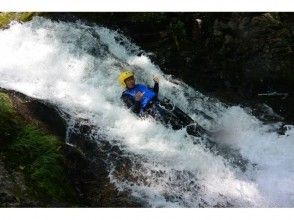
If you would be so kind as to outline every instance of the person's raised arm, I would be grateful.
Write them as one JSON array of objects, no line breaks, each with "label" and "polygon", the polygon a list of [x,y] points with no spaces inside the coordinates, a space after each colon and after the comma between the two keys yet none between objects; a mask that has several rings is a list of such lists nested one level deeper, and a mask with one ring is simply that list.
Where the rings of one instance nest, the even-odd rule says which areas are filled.
[{"label": "person's raised arm", "polygon": [[159,78],[158,77],[154,77],[153,79],[154,81],[154,85],[153,90],[157,95],[159,91]]}]

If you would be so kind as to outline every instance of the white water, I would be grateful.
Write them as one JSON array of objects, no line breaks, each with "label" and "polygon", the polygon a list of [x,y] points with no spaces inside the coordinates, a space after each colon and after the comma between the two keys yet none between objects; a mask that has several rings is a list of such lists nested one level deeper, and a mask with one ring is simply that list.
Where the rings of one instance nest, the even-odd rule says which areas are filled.
[{"label": "white water", "polygon": [[[26,24],[12,23],[9,29],[0,31],[0,87],[16,90],[33,97],[48,100],[71,115],[73,119],[85,118],[103,129],[99,131],[111,141],[115,140],[121,143],[125,151],[142,157],[141,166],[133,167],[132,174],[138,177],[137,183],[117,178],[114,172],[110,174],[111,181],[121,190],[131,190],[132,195],[145,201],[146,205],[156,207],[188,207],[230,205],[237,207],[294,207],[294,126],[288,126],[287,134],[282,136],[273,131],[276,125],[264,125],[257,119],[240,107],[226,107],[221,103],[204,96],[183,83],[166,75],[145,56],[140,49],[117,32],[98,26],[90,27],[81,23],[54,22],[41,18],[35,18]],[[168,97],[196,121],[207,129],[224,131],[218,136],[217,141],[239,151],[243,157],[256,164],[255,168],[249,167],[245,173],[234,167],[223,157],[217,156],[206,148],[207,143],[205,137],[195,144],[195,140],[186,136],[185,130],[173,131],[152,120],[140,120],[126,109],[120,100],[122,90],[117,83],[117,77],[120,69],[131,69],[135,71],[137,81],[151,85],[153,75],[160,75],[160,96]],[[213,123],[198,115],[196,109],[201,110],[214,119]]]}]

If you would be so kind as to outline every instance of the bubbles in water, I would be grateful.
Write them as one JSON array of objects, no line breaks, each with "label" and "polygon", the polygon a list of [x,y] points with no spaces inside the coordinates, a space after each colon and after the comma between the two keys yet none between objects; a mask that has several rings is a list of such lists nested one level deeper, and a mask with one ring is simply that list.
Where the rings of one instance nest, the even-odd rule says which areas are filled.
[{"label": "bubbles in water", "polygon": [[[121,190],[126,190],[150,206],[157,207],[166,207],[231,206],[240,207],[293,206],[293,183],[294,179],[293,164],[293,146],[294,140],[293,127],[289,126],[285,135],[279,135],[271,129],[273,125],[265,125],[240,107],[228,107],[217,101],[207,97],[182,82],[164,74],[144,53],[141,49],[116,31],[97,26],[89,26],[79,22],[75,23],[55,22],[42,18],[35,17],[32,21],[24,24],[14,23],[8,29],[0,31],[1,62],[0,67],[0,87],[13,89],[34,97],[48,100],[70,115],[72,121],[85,119],[100,129],[94,132],[99,132],[111,141],[119,142],[132,161],[128,171],[128,176],[117,172],[114,168],[110,174],[111,181]],[[120,69],[130,69],[136,72],[136,81],[151,85],[153,76],[157,74],[160,78],[160,97],[167,97],[187,113],[199,124],[215,132],[220,129],[215,137],[216,150],[212,150],[209,140],[205,137],[197,138],[188,136],[185,129],[174,131],[151,119],[140,119],[125,108],[120,99],[122,90],[116,80]],[[250,162],[245,173],[226,158],[217,153],[218,146],[223,145],[238,152]]]}]

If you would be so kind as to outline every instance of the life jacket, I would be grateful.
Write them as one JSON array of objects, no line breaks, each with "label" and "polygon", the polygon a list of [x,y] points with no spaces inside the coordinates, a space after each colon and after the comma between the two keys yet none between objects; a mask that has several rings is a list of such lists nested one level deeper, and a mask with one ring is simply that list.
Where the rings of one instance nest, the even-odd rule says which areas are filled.
[{"label": "life jacket", "polygon": [[142,99],[140,101],[141,110],[145,108],[148,104],[156,95],[156,94],[153,90],[148,88],[147,86],[140,84],[136,84],[133,88],[125,90],[123,93],[124,94],[126,94],[130,96],[135,100],[135,95],[139,92],[143,93]]}]

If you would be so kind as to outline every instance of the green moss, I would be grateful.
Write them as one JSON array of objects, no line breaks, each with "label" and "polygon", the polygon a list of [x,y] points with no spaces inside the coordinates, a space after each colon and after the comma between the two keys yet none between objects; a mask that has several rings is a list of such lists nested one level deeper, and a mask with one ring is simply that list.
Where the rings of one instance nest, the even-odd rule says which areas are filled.
[{"label": "green moss", "polygon": [[5,27],[10,21],[10,15],[9,14],[11,13],[0,13],[0,28]]},{"label": "green moss", "polygon": [[7,113],[11,113],[12,111],[12,102],[10,100],[8,95],[4,93],[1,93],[0,91],[0,112]]},{"label": "green moss", "polygon": [[13,138],[17,133],[19,129],[19,126],[17,120],[13,117],[14,113],[12,106],[12,103],[7,95],[3,93],[0,93],[0,147],[6,143],[12,140]]},{"label": "green moss", "polygon": [[38,15],[38,13],[34,12],[24,12],[20,13],[12,12],[1,12],[0,15],[0,28],[5,28],[11,21],[15,20],[21,22],[23,22],[31,20],[33,16]]},{"label": "green moss", "polygon": [[63,158],[61,150],[62,144],[55,136],[43,134],[37,127],[30,125],[24,125],[22,128],[14,142],[5,149],[10,158],[14,158],[7,161],[8,166],[13,169],[16,169],[21,166],[26,175],[29,184],[34,187],[34,192],[39,196],[43,198],[49,197],[65,201],[72,192],[70,185],[66,177],[62,164],[62,160]]},{"label": "green moss", "polygon": [[57,201],[75,204],[75,196],[74,191],[66,175],[63,162],[62,143],[57,137],[45,133],[35,126],[27,123],[18,118],[12,107],[13,107],[10,99],[6,94],[0,93],[0,154],[6,156],[4,161],[7,169],[12,171],[15,170],[21,171],[24,173],[27,186],[30,188],[31,195],[44,201]]}]

